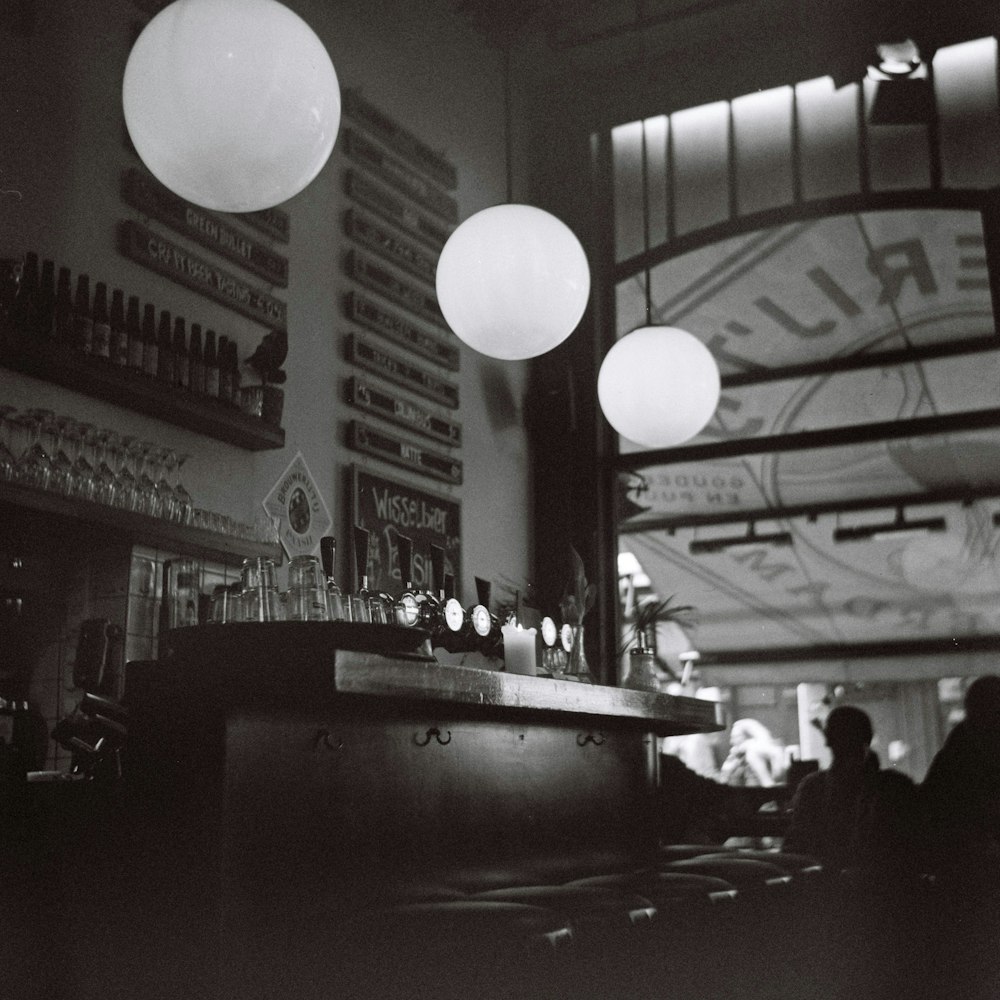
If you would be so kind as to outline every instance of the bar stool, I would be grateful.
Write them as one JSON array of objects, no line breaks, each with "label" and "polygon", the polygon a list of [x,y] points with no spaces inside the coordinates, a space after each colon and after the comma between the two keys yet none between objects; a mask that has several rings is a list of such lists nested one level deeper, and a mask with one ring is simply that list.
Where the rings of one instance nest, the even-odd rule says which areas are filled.
[{"label": "bar stool", "polygon": [[406,903],[357,915],[339,946],[342,958],[336,979],[340,995],[434,997],[438,1000],[466,1000],[470,997],[526,995],[540,983],[560,977],[566,950],[572,950],[573,931],[566,917],[546,907],[498,900],[464,899],[435,902]]},{"label": "bar stool", "polygon": [[622,886],[604,885],[588,885],[576,882],[558,885],[517,886],[492,890],[476,894],[470,898],[480,901],[498,901],[546,907],[568,916],[575,935],[603,937],[610,931],[627,931],[652,921],[657,910],[650,900]]}]

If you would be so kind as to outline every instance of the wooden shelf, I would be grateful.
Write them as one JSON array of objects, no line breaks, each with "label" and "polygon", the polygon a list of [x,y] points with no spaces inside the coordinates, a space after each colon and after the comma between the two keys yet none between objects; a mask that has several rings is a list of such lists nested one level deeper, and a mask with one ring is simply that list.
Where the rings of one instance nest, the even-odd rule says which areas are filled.
[{"label": "wooden shelf", "polygon": [[0,365],[106,401],[251,451],[278,449],[285,445],[285,430],[218,401],[168,386],[128,369],[119,368],[104,360],[91,357],[57,343],[35,343],[28,348],[15,351],[0,348]]},{"label": "wooden shelf", "polygon": [[280,544],[257,542],[200,528],[170,523],[161,519],[89,501],[66,498],[56,493],[0,480],[0,517],[8,516],[1,508],[7,506],[36,515],[42,520],[55,519],[65,525],[72,525],[75,532],[86,529],[105,534],[112,528],[116,539],[193,557],[238,566],[246,556],[264,556],[281,562]]}]

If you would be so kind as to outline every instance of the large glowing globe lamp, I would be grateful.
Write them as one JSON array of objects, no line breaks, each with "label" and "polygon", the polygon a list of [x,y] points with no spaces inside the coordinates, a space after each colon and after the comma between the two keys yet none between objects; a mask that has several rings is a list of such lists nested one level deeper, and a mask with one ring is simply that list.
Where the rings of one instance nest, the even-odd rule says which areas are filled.
[{"label": "large glowing globe lamp", "polygon": [[135,42],[128,59],[123,79],[123,107],[128,132],[142,161],[167,188],[196,205],[221,211],[242,212],[273,207],[301,191],[316,177],[331,153],[340,124],[341,100],[337,75],[325,47],[309,26],[297,15],[276,0],[176,0],[153,17]]},{"label": "large glowing globe lamp", "polygon": [[538,356],[557,346],[573,332],[585,311],[590,289],[590,275],[586,256],[576,236],[562,221],[541,209],[521,204],[504,204],[485,209],[468,218],[452,233],[439,256],[435,283],[440,308],[450,327],[462,341],[483,355],[504,360],[519,360]]},{"label": "large glowing globe lamp", "polygon": [[624,336],[607,352],[598,375],[598,398],[605,417],[615,430],[625,438],[649,448],[671,447],[687,441],[702,430],[715,412],[720,394],[720,373],[714,357],[701,341],[685,331],[671,327],[642,327]]}]

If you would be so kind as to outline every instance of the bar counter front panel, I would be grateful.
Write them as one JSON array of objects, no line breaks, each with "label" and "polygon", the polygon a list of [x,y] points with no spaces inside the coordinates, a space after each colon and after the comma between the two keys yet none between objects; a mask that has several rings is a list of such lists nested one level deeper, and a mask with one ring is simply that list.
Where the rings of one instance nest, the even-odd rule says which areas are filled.
[{"label": "bar counter front panel", "polygon": [[200,902],[191,919],[216,945],[218,972],[227,990],[248,998],[282,966],[313,970],[341,927],[359,911],[384,902],[514,885],[551,883],[638,866],[656,850],[658,824],[654,809],[658,754],[656,736],[721,729],[718,705],[700,700],[437,664],[419,630],[338,623],[267,623],[188,628],[167,633],[162,659],[128,665],[125,698],[132,715],[126,788],[143,819],[135,836],[159,859],[177,852],[174,891]]}]

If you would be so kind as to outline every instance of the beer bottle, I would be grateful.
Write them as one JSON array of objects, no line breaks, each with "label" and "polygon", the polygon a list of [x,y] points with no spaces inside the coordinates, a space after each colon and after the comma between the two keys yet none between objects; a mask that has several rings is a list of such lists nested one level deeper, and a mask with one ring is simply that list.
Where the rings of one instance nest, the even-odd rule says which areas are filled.
[{"label": "beer bottle", "polygon": [[11,309],[10,318],[14,344],[23,344],[35,339],[38,333],[39,317],[39,296],[40,288],[38,253],[29,250],[25,255],[18,287]]},{"label": "beer bottle", "polygon": [[112,293],[110,316],[109,360],[117,367],[125,367],[128,362],[128,342],[124,304],[124,295],[122,290],[115,288]]},{"label": "beer bottle", "polygon": [[138,296],[130,295],[128,301],[125,326],[126,333],[127,367],[133,371],[141,373],[143,369],[143,352],[144,348],[140,316]]},{"label": "beer bottle", "polygon": [[78,275],[73,310],[74,345],[79,350],[88,354],[92,352],[93,332],[93,317],[91,309],[89,282],[89,276],[85,273]]},{"label": "beer bottle", "polygon": [[148,377],[156,378],[158,369],[158,343],[156,335],[156,325],[155,308],[152,303],[146,303],[144,307],[142,325],[142,373]]},{"label": "beer bottle", "polygon": [[171,315],[169,311],[164,309],[160,313],[157,341],[157,380],[164,385],[173,385],[173,358],[171,332]]},{"label": "beer bottle", "polygon": [[227,336],[223,335],[219,338],[218,355],[219,379],[218,399],[226,403],[233,403],[233,387],[232,374],[229,364],[229,340]]},{"label": "beer bottle", "polygon": [[109,355],[110,345],[110,318],[108,310],[107,287],[105,282],[97,282],[95,289],[92,318],[92,344],[91,353],[96,357],[107,359]]},{"label": "beer bottle", "polygon": [[219,368],[216,350],[216,335],[213,329],[206,330],[203,356],[204,376],[204,394],[216,400],[219,396]]},{"label": "beer bottle", "polygon": [[54,323],[56,290],[55,281],[55,266],[53,261],[49,259],[43,260],[37,301],[38,305],[37,314],[38,333],[41,340],[50,341],[54,336]]},{"label": "beer bottle", "polygon": [[173,362],[173,383],[176,387],[185,389],[189,388],[189,378],[190,374],[189,361],[186,338],[186,324],[183,317],[175,317],[172,346]]},{"label": "beer bottle", "polygon": [[200,324],[192,323],[188,353],[189,367],[189,387],[192,392],[201,395],[205,393],[205,372],[202,347],[202,329]]},{"label": "beer bottle", "polygon": [[54,312],[54,329],[56,338],[61,344],[72,345],[74,340],[73,329],[73,308],[70,270],[66,267],[60,267],[58,275]]}]

